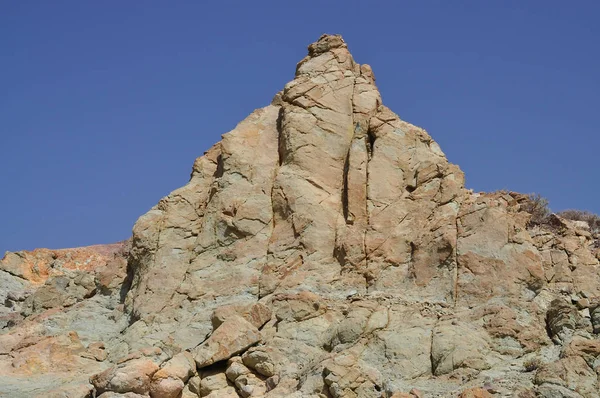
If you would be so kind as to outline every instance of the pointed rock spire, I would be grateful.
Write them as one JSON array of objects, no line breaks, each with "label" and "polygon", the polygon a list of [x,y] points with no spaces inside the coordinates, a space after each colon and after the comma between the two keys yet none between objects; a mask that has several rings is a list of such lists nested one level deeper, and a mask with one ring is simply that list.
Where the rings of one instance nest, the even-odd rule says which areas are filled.
[{"label": "pointed rock spire", "polygon": [[[192,297],[216,297],[225,289],[233,295],[241,294],[240,286],[250,294],[262,297],[279,290],[335,291],[337,295],[345,295],[348,291],[397,288],[410,289],[433,282],[440,284],[430,294],[441,300],[453,300],[456,225],[444,221],[456,215],[463,181],[459,168],[449,164],[437,145],[425,131],[402,121],[383,105],[371,67],[356,63],[340,35],[324,35],[309,47],[307,56],[298,64],[295,77],[271,105],[253,113],[196,163],[190,183],[169,196],[137,223],[134,232],[133,264],[144,264],[144,272],[135,274],[134,287],[139,291],[131,296],[129,304],[138,316],[154,313],[174,297],[173,290]],[[224,269],[234,278],[222,278]],[[189,220],[184,227],[179,225],[183,219]],[[440,262],[449,264],[439,269]]]},{"label": "pointed rock spire", "polygon": [[[0,282],[14,290],[4,294],[8,311],[41,312],[14,327],[12,313],[0,345],[9,347],[0,364],[9,385],[22,385],[20,377],[40,379],[37,369],[54,370],[65,357],[79,366],[63,368],[85,384],[92,369],[107,369],[90,379],[98,392],[167,395],[310,397],[320,395],[365,397],[394,396],[416,385],[432,396],[447,396],[460,389],[465,374],[473,385],[483,385],[490,370],[503,375],[504,396],[532,383],[530,372],[504,372],[529,355],[543,356],[542,345],[563,344],[563,355],[539,369],[534,381],[543,393],[564,395],[567,384],[583,396],[597,396],[597,378],[591,363],[600,350],[588,335],[599,324],[598,236],[558,217],[561,228],[530,227],[528,212],[521,209],[528,197],[512,193],[473,194],[464,189],[462,171],[448,162],[439,147],[425,131],[401,120],[382,104],[370,66],[356,64],[341,37],[325,35],[309,46],[308,55],[298,65],[295,77],[269,106],[255,111],[195,162],[189,183],[170,194],[136,222],[125,276],[123,253],[86,275],[88,268],[50,255],[7,255],[0,263]],[[24,270],[37,270],[40,260],[57,271],[43,284]],[[581,318],[562,328],[551,327],[575,315]],[[87,366],[84,357],[113,363]],[[27,391],[42,391],[46,381]],[[36,374],[29,374],[28,365],[35,364]],[[577,369],[578,373],[566,374],[563,369]],[[91,335],[105,341],[90,343]],[[125,310],[120,304],[126,291]],[[90,395],[88,388],[76,396]]]}]

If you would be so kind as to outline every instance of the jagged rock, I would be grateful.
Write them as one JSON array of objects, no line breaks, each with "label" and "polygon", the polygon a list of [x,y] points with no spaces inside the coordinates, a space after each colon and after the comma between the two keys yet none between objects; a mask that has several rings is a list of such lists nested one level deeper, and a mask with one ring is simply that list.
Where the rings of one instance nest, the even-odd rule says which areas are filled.
[{"label": "jagged rock", "polygon": [[240,353],[261,340],[261,335],[257,328],[240,316],[234,316],[225,320],[213,333],[205,342],[193,350],[193,356],[199,369],[211,365],[216,362],[225,360],[236,354]]},{"label": "jagged rock", "polygon": [[267,390],[267,385],[263,379],[252,373],[250,369],[244,365],[240,357],[234,357],[229,360],[227,369],[225,373],[227,379],[231,381],[235,386],[238,392],[242,397],[261,396],[265,394]]},{"label": "jagged rock", "polygon": [[150,390],[151,379],[154,373],[158,370],[158,366],[152,360],[143,358],[133,359],[112,367],[99,374],[93,376],[90,381],[94,386],[97,392],[101,394],[108,391],[119,393],[125,393],[132,392],[138,394],[148,394]]},{"label": "jagged rock", "polygon": [[[544,345],[550,344],[545,328],[545,324],[539,324],[534,322],[524,323],[522,317],[520,320],[516,311],[512,308],[506,305],[492,305],[483,308],[484,327],[488,333],[493,338],[491,342],[493,349],[501,354],[506,354],[518,356],[524,353],[537,350]],[[536,311],[535,307],[527,309],[533,312]]]},{"label": "jagged rock", "polygon": [[331,361],[326,362],[323,375],[325,384],[327,385],[329,392],[334,398],[351,396],[372,397],[377,397],[381,395],[382,387],[381,375],[373,368],[366,366],[360,366],[355,355],[338,355]]},{"label": "jagged rock", "polygon": [[257,328],[261,327],[271,319],[272,313],[268,307],[260,303],[255,304],[241,305],[232,305],[220,307],[215,310],[211,319],[213,328],[217,328],[227,319],[237,315],[241,316]]},{"label": "jagged rock", "polygon": [[267,351],[263,349],[259,348],[257,349],[252,349],[244,353],[242,357],[243,363],[248,367],[255,370],[255,371],[264,376],[269,377],[275,375],[275,366],[271,357]]},{"label": "jagged rock", "polygon": [[551,384],[545,384],[536,389],[537,394],[536,397],[549,398],[582,398],[582,395],[568,389],[559,385]]},{"label": "jagged rock", "polygon": [[593,327],[593,332],[597,334],[600,333],[600,306],[597,306],[592,310],[590,314]]},{"label": "jagged rock", "polygon": [[240,395],[244,398],[257,396],[262,396],[266,393],[267,389],[265,382],[258,377],[252,373],[250,373],[237,377],[234,383]]},{"label": "jagged rock", "polygon": [[94,359],[98,361],[103,361],[107,359],[107,354],[105,348],[105,344],[102,342],[95,342],[90,344],[85,352],[81,355],[82,357]]},{"label": "jagged rock", "polygon": [[41,390],[63,395],[91,390],[88,377],[101,396],[205,397],[388,397],[392,396],[437,397],[508,395],[530,398],[533,391],[541,397],[597,397],[598,331],[600,327],[599,239],[585,225],[553,215],[534,226],[526,206],[529,196],[512,192],[474,193],[465,189],[462,171],[450,162],[427,132],[406,122],[383,105],[371,67],[357,64],[340,36],[325,35],[309,46],[308,55],[298,63],[294,77],[268,106],[255,111],[194,162],[190,181],[164,198],[136,222],[130,243],[74,249],[8,253],[0,264],[0,396],[35,396]]},{"label": "jagged rock", "polygon": [[554,362],[546,364],[537,370],[534,381],[538,385],[542,387],[549,385],[561,386],[578,394],[579,395],[571,394],[574,396],[593,397],[597,396],[598,387],[596,374],[587,364],[584,359],[578,356],[570,356]]},{"label": "jagged rock", "polygon": [[600,340],[592,339],[588,339],[577,336],[575,336],[563,350],[560,356],[567,357],[579,356],[584,359],[590,368],[594,369],[599,365],[595,362],[600,355]]},{"label": "jagged rock", "polygon": [[196,373],[196,366],[193,358],[189,352],[183,352],[176,355],[162,365],[160,369],[153,374],[150,389],[150,396],[153,398],[177,398],[181,393],[188,379]]},{"label": "jagged rock", "polygon": [[200,381],[198,389],[199,395],[202,397],[207,396],[216,391],[226,389],[229,385],[227,378],[224,372],[216,372],[213,374],[203,375]]},{"label": "jagged rock", "polygon": [[13,253],[8,252],[0,262],[0,269],[35,284],[43,284],[49,277],[63,275],[73,271],[93,271],[104,266],[123,250],[127,243],[126,241],[109,245],[97,245],[80,248],[56,250],[42,249],[37,249],[31,252],[25,251]]},{"label": "jagged rock", "polygon": [[233,357],[228,360],[228,365],[225,373],[227,378],[233,383],[239,377],[251,373],[250,369],[247,368],[243,363],[241,357]]},{"label": "jagged rock", "polygon": [[547,326],[551,334],[551,337],[555,337],[562,340],[564,333],[572,333],[581,323],[581,317],[575,308],[564,300],[560,299],[556,299],[551,302],[546,316]]},{"label": "jagged rock", "polygon": [[482,388],[471,388],[462,392],[459,396],[459,398],[491,398],[494,396],[491,394],[486,390]]},{"label": "jagged rock", "polygon": [[181,352],[173,357],[162,365],[160,369],[154,374],[153,379],[172,378],[176,378],[181,380],[185,383],[192,376],[196,373],[196,368],[193,357],[187,352]]}]

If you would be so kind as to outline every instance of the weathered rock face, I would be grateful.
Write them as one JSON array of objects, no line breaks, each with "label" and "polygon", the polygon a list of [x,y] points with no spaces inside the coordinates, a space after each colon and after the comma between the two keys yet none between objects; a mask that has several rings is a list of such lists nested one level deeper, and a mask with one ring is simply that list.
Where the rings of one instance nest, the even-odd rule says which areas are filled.
[{"label": "weathered rock face", "polygon": [[[50,258],[43,267],[30,265],[39,253],[8,254],[0,264],[0,286],[4,286],[1,381],[17,373],[47,346],[63,354],[34,362],[51,365],[28,372],[43,381],[55,372],[80,375],[68,396],[235,397],[446,397],[531,396],[558,397],[597,397],[600,317],[599,242],[585,226],[555,217],[543,227],[528,226],[530,215],[520,208],[526,196],[512,193],[475,194],[464,189],[463,173],[448,161],[434,140],[423,130],[403,121],[382,104],[371,67],[354,62],[341,36],[324,36],[309,46],[309,54],[297,66],[295,77],[269,105],[253,113],[194,163],[190,182],[163,199],[135,224],[130,246],[98,262],[90,252],[86,266],[70,265],[57,273]],[[80,306],[94,313],[89,325],[104,327],[105,337],[89,338],[85,327],[64,318],[83,316]],[[37,392],[23,383],[8,382],[10,394]],[[46,381],[44,387],[62,395],[57,383]],[[32,344],[24,343],[25,335],[46,337]]]},{"label": "weathered rock face", "polygon": [[[128,288],[127,265],[128,241],[116,244],[92,246],[83,248],[59,250],[38,249],[31,252],[8,253],[0,262],[0,296],[3,304],[0,308],[0,396],[15,397],[54,396],[86,396],[92,389],[89,380],[90,375],[101,371],[110,365],[108,358],[110,349],[113,355],[121,356],[116,348],[120,340],[120,334],[128,325],[128,318],[125,314],[121,303]],[[128,354],[126,349],[121,354]]]}]

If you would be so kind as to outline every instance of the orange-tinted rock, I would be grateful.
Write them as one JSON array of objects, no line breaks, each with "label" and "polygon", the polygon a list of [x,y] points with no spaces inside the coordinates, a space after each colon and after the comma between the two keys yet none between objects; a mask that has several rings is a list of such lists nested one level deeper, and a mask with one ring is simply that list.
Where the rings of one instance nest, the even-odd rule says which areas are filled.
[{"label": "orange-tinted rock", "polygon": [[486,390],[482,388],[469,388],[471,389],[464,390],[459,396],[459,398],[493,398],[493,395],[491,394]]},{"label": "orange-tinted rock", "polygon": [[158,366],[154,362],[149,359],[142,358],[140,359],[134,359],[112,367],[99,374],[94,375],[90,380],[99,394],[108,391],[119,393],[126,393],[131,392],[139,394],[148,394],[150,390],[151,379],[154,373],[158,370]]},{"label": "orange-tinted rock", "polygon": [[36,249],[32,251],[25,251],[12,253],[8,252],[4,258],[0,261],[0,269],[25,279],[35,284],[42,284],[51,276],[63,275],[65,271],[81,271],[92,272],[97,268],[105,266],[126,246],[127,242],[120,242],[115,244],[99,245],[69,249],[49,250],[51,249]]}]

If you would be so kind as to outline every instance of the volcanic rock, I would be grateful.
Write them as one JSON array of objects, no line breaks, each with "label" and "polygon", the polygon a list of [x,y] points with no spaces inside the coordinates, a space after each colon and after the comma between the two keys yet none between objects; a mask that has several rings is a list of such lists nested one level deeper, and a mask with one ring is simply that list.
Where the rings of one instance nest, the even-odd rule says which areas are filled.
[{"label": "volcanic rock", "polygon": [[492,396],[597,397],[600,317],[600,284],[597,240],[587,226],[552,216],[545,223],[533,225],[526,207],[527,196],[513,192],[475,193],[464,188],[464,177],[459,167],[450,163],[427,131],[405,122],[383,104],[371,66],[356,64],[341,36],[325,35],[309,46],[308,55],[297,64],[295,76],[268,106],[255,111],[194,162],[189,182],[164,198],[136,222],[130,242],[113,246],[8,253],[0,263],[0,296],[5,304],[0,311],[0,396],[45,396],[50,391],[68,396],[237,397],[487,397]]}]

